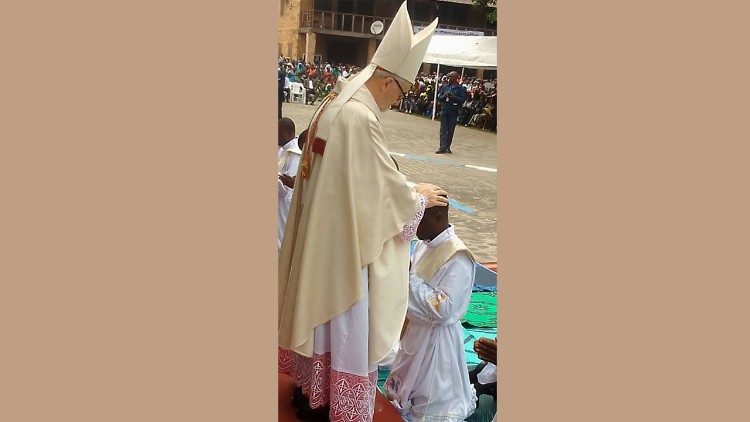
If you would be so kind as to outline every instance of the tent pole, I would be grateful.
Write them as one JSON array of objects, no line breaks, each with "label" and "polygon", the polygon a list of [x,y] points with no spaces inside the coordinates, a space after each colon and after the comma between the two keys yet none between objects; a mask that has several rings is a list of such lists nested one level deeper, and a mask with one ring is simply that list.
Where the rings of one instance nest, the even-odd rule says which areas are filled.
[{"label": "tent pole", "polygon": [[466,68],[462,67],[461,76],[461,83],[463,84],[464,69]]},{"label": "tent pole", "polygon": [[435,118],[436,108],[438,89],[438,85],[440,78],[440,64],[438,61],[437,66],[435,85],[435,90],[434,94],[433,107],[432,120],[436,119]]}]

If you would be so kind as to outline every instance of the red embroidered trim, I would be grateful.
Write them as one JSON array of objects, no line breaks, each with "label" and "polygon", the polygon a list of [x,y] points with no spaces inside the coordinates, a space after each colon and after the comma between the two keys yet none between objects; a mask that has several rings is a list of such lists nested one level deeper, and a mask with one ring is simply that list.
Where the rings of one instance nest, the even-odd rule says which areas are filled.
[{"label": "red embroidered trim", "polygon": [[302,387],[303,393],[309,398],[310,385],[311,377],[311,369],[312,367],[310,358],[303,356],[297,354],[296,357],[294,369],[294,375],[298,386]]},{"label": "red embroidered trim", "polygon": [[324,354],[314,354],[310,361],[311,367],[309,372],[312,376],[310,382],[310,391],[306,394],[310,401],[310,408],[315,409],[324,406],[329,402],[330,390],[329,385],[331,369],[330,353]]},{"label": "red embroidered trim", "polygon": [[295,354],[289,350],[278,348],[278,372],[286,375],[293,376],[293,371],[295,359]]},{"label": "red embroidered trim", "polygon": [[331,383],[330,420],[333,422],[368,422],[372,420],[373,415],[377,381],[377,371],[374,371],[366,377],[340,372],[335,370],[331,372]]},{"label": "red embroidered trim", "polygon": [[284,349],[279,349],[279,372],[293,376],[305,395],[309,399],[311,408],[315,409],[330,404],[330,413],[329,417],[331,422],[371,422],[373,415],[377,381],[377,371],[372,372],[366,376],[355,375],[331,369],[331,353],[314,354],[312,358],[308,358]]}]

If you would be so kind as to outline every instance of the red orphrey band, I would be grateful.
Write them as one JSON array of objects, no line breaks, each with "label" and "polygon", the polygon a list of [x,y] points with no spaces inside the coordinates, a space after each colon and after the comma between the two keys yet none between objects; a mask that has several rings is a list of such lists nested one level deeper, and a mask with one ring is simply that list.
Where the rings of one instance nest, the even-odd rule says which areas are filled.
[{"label": "red orphrey band", "polygon": [[324,100],[320,111],[311,125],[308,134],[308,139],[312,139],[312,142],[306,142],[304,146],[303,156],[301,166],[301,175],[306,181],[309,177],[311,172],[311,157],[312,153],[316,153],[322,156],[325,148],[325,141],[315,136],[317,131],[317,125],[320,118],[326,107],[339,94],[335,92],[331,92]]}]

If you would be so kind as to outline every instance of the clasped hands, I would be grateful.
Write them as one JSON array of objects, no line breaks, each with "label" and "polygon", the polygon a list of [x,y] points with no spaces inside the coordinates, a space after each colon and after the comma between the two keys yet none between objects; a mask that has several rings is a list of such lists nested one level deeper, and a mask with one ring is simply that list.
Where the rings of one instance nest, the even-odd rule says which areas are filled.
[{"label": "clasped hands", "polygon": [[296,177],[295,176],[291,176],[284,174],[279,174],[278,178],[282,183],[285,186],[289,188],[293,189]]}]

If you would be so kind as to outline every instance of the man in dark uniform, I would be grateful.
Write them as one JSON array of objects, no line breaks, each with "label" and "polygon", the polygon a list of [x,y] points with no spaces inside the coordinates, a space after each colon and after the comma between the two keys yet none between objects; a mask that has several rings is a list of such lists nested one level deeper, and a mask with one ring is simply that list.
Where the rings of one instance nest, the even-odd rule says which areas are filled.
[{"label": "man in dark uniform", "polygon": [[282,104],[284,100],[284,89],[286,74],[284,70],[283,62],[280,59],[279,63],[278,74],[278,116],[280,120],[282,117]]},{"label": "man in dark uniform", "polygon": [[442,86],[438,94],[438,101],[441,106],[440,117],[441,122],[440,127],[440,145],[435,154],[452,153],[450,148],[459,112],[467,97],[467,89],[458,83],[460,75],[454,71],[449,73],[448,77],[449,79],[448,83]]}]

